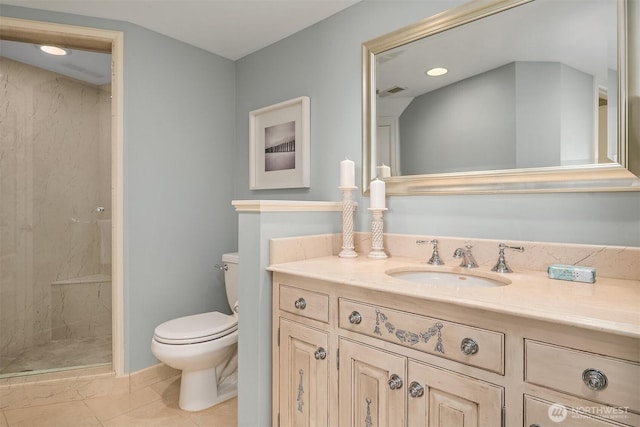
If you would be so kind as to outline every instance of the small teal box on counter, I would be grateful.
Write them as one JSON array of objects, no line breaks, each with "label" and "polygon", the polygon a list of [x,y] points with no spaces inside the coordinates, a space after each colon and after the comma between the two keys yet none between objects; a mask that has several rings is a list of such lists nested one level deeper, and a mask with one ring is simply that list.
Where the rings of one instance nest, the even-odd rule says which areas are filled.
[{"label": "small teal box on counter", "polygon": [[589,283],[595,283],[596,277],[596,272],[595,268],[581,266],[567,265],[553,264],[548,267],[548,277],[553,279]]}]

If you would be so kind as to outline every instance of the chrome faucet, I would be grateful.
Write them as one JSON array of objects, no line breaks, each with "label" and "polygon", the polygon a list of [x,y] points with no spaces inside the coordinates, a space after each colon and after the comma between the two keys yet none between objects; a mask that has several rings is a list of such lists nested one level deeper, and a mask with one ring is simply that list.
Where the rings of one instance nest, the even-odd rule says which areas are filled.
[{"label": "chrome faucet", "polygon": [[509,249],[514,250],[520,252],[524,252],[524,247],[510,247],[503,243],[499,243],[499,256],[498,260],[496,264],[492,269],[492,271],[503,273],[513,273],[512,269],[507,265],[504,253],[504,249]]},{"label": "chrome faucet", "polygon": [[433,245],[433,252],[431,257],[427,262],[428,264],[433,265],[443,265],[444,261],[440,258],[438,250],[438,240],[435,239],[431,240],[417,240],[415,244],[420,245],[432,243]]},{"label": "chrome faucet", "polygon": [[454,251],[453,258],[461,258],[463,259],[460,266],[466,268],[477,268],[478,265],[473,256],[471,250],[473,246],[471,245],[465,245],[466,250],[462,248],[458,248]]}]

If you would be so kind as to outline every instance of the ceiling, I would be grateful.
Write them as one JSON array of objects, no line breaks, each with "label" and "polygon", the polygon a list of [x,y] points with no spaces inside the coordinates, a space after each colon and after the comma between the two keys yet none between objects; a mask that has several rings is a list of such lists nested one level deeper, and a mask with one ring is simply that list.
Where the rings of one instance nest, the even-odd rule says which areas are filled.
[{"label": "ceiling", "polygon": [[184,42],[229,59],[236,60],[287,37],[324,19],[356,3],[361,0],[90,0],[0,0],[0,6],[4,4],[129,22]]}]

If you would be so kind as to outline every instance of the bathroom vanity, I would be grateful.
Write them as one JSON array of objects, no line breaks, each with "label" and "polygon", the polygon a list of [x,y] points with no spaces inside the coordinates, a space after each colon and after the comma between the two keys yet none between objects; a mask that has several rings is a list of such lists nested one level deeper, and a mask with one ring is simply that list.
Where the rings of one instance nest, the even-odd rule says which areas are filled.
[{"label": "bathroom vanity", "polygon": [[[445,266],[428,266],[425,259],[393,256],[386,260],[372,260],[362,255],[354,260],[328,256],[270,265],[273,273],[273,425],[288,426],[541,426],[640,426],[640,281],[599,278],[596,284],[576,283],[548,279],[545,272],[532,270],[506,274],[491,273],[485,264],[470,272],[452,263]],[[386,273],[405,270],[436,271],[458,274],[461,286],[445,286],[408,281]],[[478,288],[466,287],[463,282],[472,275],[497,280],[500,286]]]}]

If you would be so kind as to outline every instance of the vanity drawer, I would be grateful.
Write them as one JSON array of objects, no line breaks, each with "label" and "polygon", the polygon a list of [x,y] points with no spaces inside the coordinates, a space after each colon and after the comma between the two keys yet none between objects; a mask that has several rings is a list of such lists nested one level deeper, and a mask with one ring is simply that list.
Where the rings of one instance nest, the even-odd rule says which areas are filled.
[{"label": "vanity drawer", "polygon": [[279,309],[288,312],[312,319],[327,323],[329,318],[329,300],[328,295],[285,285],[280,285],[279,292]]},{"label": "vanity drawer", "polygon": [[[540,427],[558,425],[564,427],[609,427],[620,426],[620,424],[596,418],[585,413],[577,411],[570,407],[525,395],[524,404],[524,426],[529,427]],[[612,417],[621,417],[624,421],[625,413],[623,408],[611,408],[610,413]]]},{"label": "vanity drawer", "polygon": [[339,299],[339,327],[343,329],[373,337],[480,368],[504,375],[504,334],[400,311],[384,307],[371,305],[344,299]]},{"label": "vanity drawer", "polygon": [[595,401],[619,407],[627,407],[634,411],[640,410],[640,364],[604,356],[525,339],[525,381],[534,384]]}]

